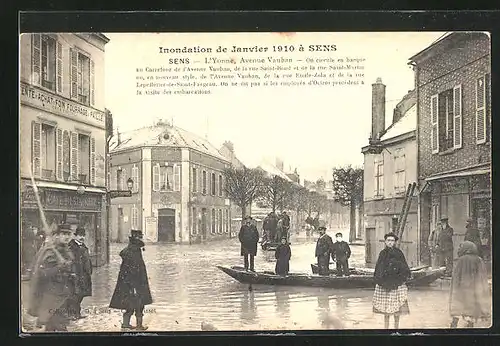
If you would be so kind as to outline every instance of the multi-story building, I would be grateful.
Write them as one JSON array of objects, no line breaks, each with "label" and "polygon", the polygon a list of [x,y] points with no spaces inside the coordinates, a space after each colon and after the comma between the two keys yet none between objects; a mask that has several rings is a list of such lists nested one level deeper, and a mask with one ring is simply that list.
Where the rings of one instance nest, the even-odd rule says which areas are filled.
[{"label": "multi-story building", "polygon": [[85,227],[87,235],[86,241],[93,265],[105,264],[107,253],[106,243],[105,204],[105,125],[104,102],[104,66],[105,44],[110,40],[101,33],[81,34],[37,34],[21,34],[20,41],[20,199],[21,219],[25,225],[22,233],[33,227],[40,229],[42,225],[31,178],[31,172],[40,193],[41,202],[48,222],[51,227],[63,222],[71,224],[74,229],[79,225]]},{"label": "multi-story building", "polygon": [[491,236],[491,133],[490,78],[491,62],[490,49],[491,45],[489,35],[485,33],[454,32],[447,35],[409,59],[414,68],[417,102],[418,175],[420,188],[419,201],[419,223],[422,248],[421,257],[424,262],[429,262],[429,252],[427,248],[427,240],[429,233],[442,217],[449,217],[449,223],[454,229],[454,252],[456,257],[459,244],[464,238],[466,219],[473,218],[481,232],[484,246],[489,248]]},{"label": "multi-story building", "polygon": [[124,189],[127,179],[132,177],[133,183],[132,197],[118,197],[112,200],[111,211],[111,236],[113,241],[121,242],[126,240],[131,228],[142,229],[146,240],[152,242],[167,242],[186,243],[225,238],[229,236],[230,205],[224,191],[224,169],[230,165],[229,161],[221,155],[217,149],[206,140],[187,131],[164,122],[117,135],[110,147],[110,182],[112,190]]},{"label": "multi-story building", "polygon": [[[379,253],[384,248],[384,235],[391,231],[396,231],[403,206],[408,184],[416,182],[417,178],[417,166],[416,155],[417,151],[416,132],[416,94],[413,89],[395,106],[392,122],[386,129],[385,122],[385,86],[380,78],[372,85],[372,130],[368,145],[361,149],[364,156],[364,189],[365,259],[367,264],[375,264]],[[416,266],[419,262],[418,250],[419,238],[417,223],[417,207],[416,198],[412,197],[410,208],[406,220],[403,234],[399,242],[400,248],[405,255],[410,266]]]}]

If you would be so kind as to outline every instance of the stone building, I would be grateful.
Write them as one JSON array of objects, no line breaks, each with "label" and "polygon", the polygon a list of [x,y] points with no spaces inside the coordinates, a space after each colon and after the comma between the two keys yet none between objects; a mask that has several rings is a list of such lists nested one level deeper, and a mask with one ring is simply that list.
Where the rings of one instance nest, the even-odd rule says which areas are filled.
[{"label": "stone building", "polygon": [[454,239],[455,257],[457,253],[458,245],[463,240],[467,218],[472,218],[476,221],[483,238],[483,245],[489,249],[491,240],[491,111],[490,84],[491,59],[490,50],[491,44],[489,35],[485,33],[454,32],[447,35],[410,58],[410,64],[414,65],[417,103],[418,178],[421,192],[419,196],[419,223],[421,239],[421,259],[428,263],[429,259],[427,240],[429,234],[441,217],[448,217],[450,225],[455,229]]},{"label": "stone building", "polygon": [[165,242],[188,243],[225,238],[229,236],[230,204],[224,193],[224,181],[223,170],[230,165],[230,161],[223,157],[215,147],[206,140],[190,132],[163,122],[117,135],[110,147],[110,182],[112,190],[124,189],[129,177],[134,181],[132,197],[118,197],[112,200],[111,211],[111,235],[113,241],[125,241],[131,228],[138,228],[143,230],[146,240],[150,242]]},{"label": "stone building", "polygon": [[[405,195],[409,184],[417,181],[416,104],[416,94],[414,89],[406,94],[394,109],[392,123],[386,128],[385,123],[385,91],[386,87],[380,78],[372,86],[372,130],[368,145],[361,149],[364,156],[364,191],[365,259],[367,264],[375,264],[379,253],[384,248],[384,235],[391,231],[395,231],[398,225],[398,219],[402,210]],[[410,266],[415,266],[419,264],[418,248],[419,244],[419,237],[417,217],[417,199],[413,197],[405,225],[404,231],[399,244]]]},{"label": "stone building", "polygon": [[38,34],[22,34],[20,39],[20,212],[23,225],[21,232],[24,239],[25,233],[43,228],[31,180],[31,169],[40,194],[41,202],[50,227],[54,228],[57,224],[65,222],[75,228],[79,225],[85,227],[87,234],[86,241],[93,265],[101,265],[107,261],[105,203],[106,190],[105,173],[105,155],[104,68],[105,46],[109,39],[101,33],[82,34],[78,33],[56,34]]}]

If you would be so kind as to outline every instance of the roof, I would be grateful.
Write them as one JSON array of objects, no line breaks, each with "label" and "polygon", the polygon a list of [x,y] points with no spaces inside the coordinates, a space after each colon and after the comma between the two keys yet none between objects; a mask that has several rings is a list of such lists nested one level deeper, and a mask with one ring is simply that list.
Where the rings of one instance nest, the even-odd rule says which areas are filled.
[{"label": "roof", "polygon": [[260,168],[268,173],[272,175],[275,175],[287,181],[292,182],[293,182],[285,173],[272,164],[265,160],[263,160],[258,166],[258,168]]},{"label": "roof", "polygon": [[396,137],[416,130],[417,121],[416,114],[416,104],[407,110],[405,114],[396,122],[391,125],[386,131],[381,138],[381,141]]},{"label": "roof", "polygon": [[167,147],[188,148],[199,151],[205,154],[215,157],[224,161],[228,161],[209,141],[193,133],[175,126],[163,125],[145,127],[122,133],[120,133],[121,143],[117,145],[117,136],[113,137],[110,144],[110,151],[114,152],[136,147],[152,146],[153,147]]}]

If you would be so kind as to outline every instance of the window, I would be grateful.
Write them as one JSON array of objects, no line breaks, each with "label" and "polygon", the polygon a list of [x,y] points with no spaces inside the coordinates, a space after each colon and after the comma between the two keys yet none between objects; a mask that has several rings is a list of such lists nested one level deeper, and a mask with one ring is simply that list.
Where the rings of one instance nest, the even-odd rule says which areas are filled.
[{"label": "window", "polygon": [[138,209],[135,204],[134,204],[132,208],[131,223],[133,229],[137,229],[139,228],[138,215]]},{"label": "window", "polygon": [[383,197],[384,193],[384,189],[383,172],[384,165],[383,158],[379,158],[375,160],[374,170],[375,176],[374,189],[374,196],[377,197]]},{"label": "window", "polygon": [[62,47],[54,35],[32,34],[32,82],[43,87],[60,93],[62,90]]},{"label": "window", "polygon": [[78,140],[79,174],[79,182],[85,184],[89,184],[90,174],[90,137],[82,134],[78,134]]},{"label": "window", "polygon": [[41,174],[43,179],[47,179],[51,180],[55,178],[56,150],[55,127],[45,124],[41,124]]},{"label": "window", "polygon": [[173,167],[174,172],[173,189],[175,191],[180,191],[181,181],[181,165],[179,164],[174,164]]},{"label": "window", "polygon": [[216,195],[216,175],[217,174],[213,173],[211,175],[211,195],[214,196]]},{"label": "window", "polygon": [[192,170],[192,183],[191,181],[192,187],[192,192],[198,192],[198,187],[197,168],[193,167]]},{"label": "window", "polygon": [[226,209],[225,212],[225,217],[224,224],[225,228],[224,231],[225,233],[229,233],[229,226],[230,228],[229,219],[229,210]]},{"label": "window", "polygon": [[160,189],[160,168],[159,164],[157,164],[153,166],[153,173],[152,171],[153,179],[153,191],[159,191]]},{"label": "window", "polygon": [[173,191],[174,175],[174,170],[173,166],[160,166],[160,191]]},{"label": "window", "polygon": [[138,193],[139,191],[139,187],[140,183],[139,178],[139,169],[134,163],[134,166],[132,168],[132,173],[133,187],[133,191],[134,193]]},{"label": "window", "polygon": [[71,163],[70,156],[71,150],[70,135],[69,131],[65,130],[64,132],[63,130],[63,146],[62,150],[63,154],[63,161],[62,165],[63,173],[63,179],[64,181],[68,181],[70,176],[71,168]]},{"label": "window", "polygon": [[41,68],[42,78],[41,82],[42,86],[55,91],[56,69],[56,40],[43,34],[41,44]]},{"label": "window", "polygon": [[476,80],[476,100],[475,125],[475,129],[476,143],[479,144],[485,143],[487,140],[487,132],[488,126],[487,122],[489,110],[489,75],[485,75],[480,77]]},{"label": "window", "polygon": [[222,209],[219,209],[218,214],[218,231],[221,235],[223,232],[223,218]]},{"label": "window", "polygon": [[395,174],[394,189],[396,194],[400,194],[406,192],[405,165],[405,157],[403,149],[395,149],[394,160]]},{"label": "window", "polygon": [[222,175],[219,175],[219,196],[222,197],[223,195],[223,179]]},{"label": "window", "polygon": [[195,207],[192,208],[191,219],[191,224],[192,234],[195,235],[197,234],[197,211]]},{"label": "window", "polygon": [[216,219],[215,221],[216,216],[216,212],[215,209],[212,209],[211,214],[211,233],[214,234],[216,233],[216,228],[215,230],[216,224]]},{"label": "window", "polygon": [[203,194],[207,194],[207,172],[204,170],[202,173],[202,192]]},{"label": "window", "polygon": [[117,190],[123,190],[123,173],[122,169],[118,169],[117,172],[116,178],[117,184]]},{"label": "window", "polygon": [[461,86],[458,85],[453,88],[442,92],[431,97],[431,143],[432,153],[436,153],[461,148],[462,146],[462,99]]},{"label": "window", "polygon": [[70,53],[71,55],[71,97],[81,103],[88,105],[94,105],[94,63],[90,57],[90,56],[76,49],[71,49]]}]

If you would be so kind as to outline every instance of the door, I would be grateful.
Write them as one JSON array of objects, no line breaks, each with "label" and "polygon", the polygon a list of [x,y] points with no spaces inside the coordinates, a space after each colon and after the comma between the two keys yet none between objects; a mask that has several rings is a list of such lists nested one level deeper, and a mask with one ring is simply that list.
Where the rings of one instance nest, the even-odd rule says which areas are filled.
[{"label": "door", "polygon": [[202,209],[201,227],[201,231],[202,239],[205,240],[206,240],[207,234],[207,209],[205,208]]},{"label": "door", "polygon": [[365,233],[366,238],[365,243],[365,261],[367,264],[370,263],[374,263],[374,258],[373,260],[374,255],[373,252],[376,247],[374,242],[376,242],[375,229],[374,227],[370,227],[365,229]]},{"label": "door", "polygon": [[165,208],[161,209],[158,209],[158,242],[175,242],[175,209]]},{"label": "door", "polygon": [[120,242],[124,241],[124,233],[123,235],[124,229],[124,219],[123,208],[118,208],[117,223],[117,241]]},{"label": "door", "polygon": [[85,243],[89,249],[89,253],[91,260],[93,266],[97,266],[98,260],[98,246],[99,236],[98,231],[96,225],[96,215],[92,213],[79,213],[78,222],[78,226],[83,227],[86,232],[85,239]]}]

